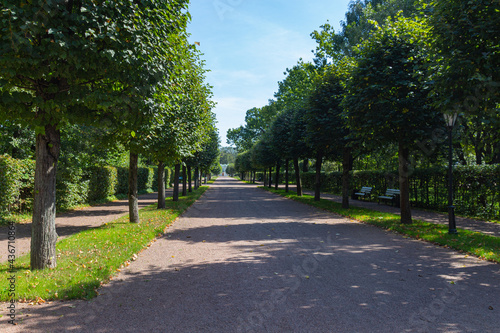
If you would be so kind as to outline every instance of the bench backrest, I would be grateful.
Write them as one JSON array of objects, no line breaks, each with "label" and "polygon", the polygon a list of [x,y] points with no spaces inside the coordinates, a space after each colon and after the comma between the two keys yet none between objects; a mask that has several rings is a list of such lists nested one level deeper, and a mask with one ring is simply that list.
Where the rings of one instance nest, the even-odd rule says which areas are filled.
[{"label": "bench backrest", "polygon": [[387,189],[385,195],[386,196],[391,196],[400,195],[400,190],[398,189]]},{"label": "bench backrest", "polygon": [[362,187],[360,191],[360,192],[365,193],[370,193],[372,191],[372,187]]}]

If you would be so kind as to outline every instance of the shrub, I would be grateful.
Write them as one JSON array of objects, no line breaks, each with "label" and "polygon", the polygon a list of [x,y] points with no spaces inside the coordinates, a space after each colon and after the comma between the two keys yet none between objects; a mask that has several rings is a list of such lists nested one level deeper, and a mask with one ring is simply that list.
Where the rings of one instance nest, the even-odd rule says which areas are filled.
[{"label": "shrub", "polygon": [[153,168],[146,167],[142,167],[138,169],[138,191],[151,191],[152,189],[153,180],[155,176],[155,172],[154,172]]},{"label": "shrub", "polygon": [[56,205],[57,209],[69,209],[73,207],[87,202],[89,191],[89,180],[85,177],[83,169],[67,167],[62,166],[58,171],[56,177]]},{"label": "shrub", "polygon": [[128,170],[130,170],[126,167],[117,167],[117,176],[118,174],[117,184],[115,192],[118,194],[127,194],[128,192],[128,178],[129,174]]},{"label": "shrub", "polygon": [[115,188],[117,187],[118,179],[118,172],[115,167],[107,166],[101,167],[94,167],[90,169],[90,179],[88,199],[90,201],[96,201],[104,199],[115,194]]}]

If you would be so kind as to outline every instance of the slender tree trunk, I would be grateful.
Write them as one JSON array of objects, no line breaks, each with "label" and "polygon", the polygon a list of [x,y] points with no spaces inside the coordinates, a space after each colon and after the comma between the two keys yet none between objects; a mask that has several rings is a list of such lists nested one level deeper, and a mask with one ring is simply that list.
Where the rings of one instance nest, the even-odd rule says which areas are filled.
[{"label": "slender tree trunk", "polygon": [[303,172],[305,173],[309,171],[309,161],[308,159],[304,159],[303,162]]},{"label": "slender tree trunk", "polygon": [[182,196],[186,196],[187,194],[187,172],[186,167],[183,163],[182,168]]},{"label": "slender tree trunk", "polygon": [[256,170],[254,170],[253,175],[253,182],[255,185],[256,181]]},{"label": "slender tree trunk", "polygon": [[316,164],[316,168],[315,187],[315,195],[314,199],[315,201],[319,201],[320,200],[321,180],[321,171],[322,161],[323,155],[319,152],[317,153]]},{"label": "slender tree trunk", "polygon": [[281,167],[281,163],[279,160],[276,165],[275,182],[275,188],[277,191],[279,187],[280,171]]},{"label": "slender tree trunk", "polygon": [[157,208],[160,209],[164,209],[166,208],[165,197],[165,165],[163,161],[158,162],[158,173],[157,177],[158,181],[158,203]]},{"label": "slender tree trunk", "polygon": [[176,163],[174,169],[174,180],[173,197],[173,201],[178,201],[179,199],[179,183],[180,169],[181,167],[179,163]]},{"label": "slender tree trunk", "polygon": [[36,158],[35,181],[34,188],[35,192],[32,222],[32,230],[30,264],[32,270],[56,267],[56,243],[58,236],[56,230],[55,220],[56,212],[56,178],[57,166],[60,150],[60,131],[56,129],[56,126],[46,125],[44,134],[38,134],[36,138]]},{"label": "slender tree trunk", "polygon": [[269,186],[271,189],[272,185],[272,167],[270,167],[269,170]]},{"label": "slender tree trunk", "polygon": [[264,182],[264,187],[268,186],[267,185],[267,172],[265,168],[264,170],[263,180]]},{"label": "slender tree trunk", "polygon": [[204,184],[207,184],[208,176],[207,172],[206,174],[205,172]]},{"label": "slender tree trunk", "polygon": [[409,195],[410,186],[409,181],[409,149],[400,142],[398,155],[399,161],[399,175],[400,197],[401,223],[410,224],[412,223],[412,219]]},{"label": "slender tree trunk", "polygon": [[342,208],[347,209],[349,209],[349,176],[351,157],[351,148],[349,147],[344,147],[343,150],[343,161],[342,166],[343,170],[342,175]]},{"label": "slender tree trunk", "polygon": [[285,162],[285,192],[289,192],[289,161],[288,158]]},{"label": "slender tree trunk", "polygon": [[294,158],[293,161],[294,161],[294,165],[296,182],[296,186],[297,194],[298,196],[302,196],[302,190],[300,174],[299,162],[298,158]]},{"label": "slender tree trunk", "polygon": [[192,173],[191,166],[187,166],[187,170],[188,184],[188,192],[192,193],[190,192],[194,191],[192,189]]},{"label": "slender tree trunk", "polygon": [[128,193],[129,205],[129,219],[131,223],[140,223],[139,217],[138,198],[138,154],[130,150],[129,173],[129,189]]},{"label": "slender tree trunk", "polygon": [[199,186],[199,172],[198,167],[195,167],[194,176],[194,186],[195,190],[197,190]]}]

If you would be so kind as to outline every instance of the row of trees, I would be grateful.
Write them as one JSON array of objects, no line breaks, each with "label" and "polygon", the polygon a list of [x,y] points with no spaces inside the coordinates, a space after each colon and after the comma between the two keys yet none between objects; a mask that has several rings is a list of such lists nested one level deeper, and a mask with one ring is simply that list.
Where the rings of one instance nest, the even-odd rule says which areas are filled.
[{"label": "row of trees", "polygon": [[340,33],[336,33],[328,23],[310,35],[317,41],[314,63],[306,63],[300,60],[296,66],[287,70],[273,101],[266,106],[247,111],[246,126],[228,131],[228,143],[236,145],[241,152],[236,162],[236,169],[241,172],[263,170],[276,167],[276,185],[279,180],[280,165],[284,160],[286,168],[293,160],[298,191],[300,196],[299,160],[315,159],[316,172],[315,199],[320,199],[320,175],[323,160],[334,161],[343,167],[343,206],[348,209],[349,173],[356,163],[374,166],[373,160],[383,161],[382,166],[392,167],[393,156],[397,156],[401,197],[401,223],[412,223],[409,199],[409,178],[411,167],[444,162],[438,144],[443,143],[444,129],[443,113],[460,113],[459,137],[455,141],[458,161],[469,164],[470,156],[475,156],[475,163],[500,163],[500,121],[498,84],[499,80],[499,44],[500,29],[498,12],[500,4],[492,0],[477,1],[389,0],[358,0],[351,3]]},{"label": "row of trees", "polygon": [[[55,223],[56,177],[59,158],[65,147],[61,147],[61,132],[79,129],[93,138],[99,138],[98,146],[104,146],[109,153],[118,147],[129,151],[129,192],[130,222],[139,223],[137,199],[137,167],[140,154],[158,163],[160,178],[165,162],[178,164],[189,159],[188,165],[209,170],[217,156],[218,136],[212,111],[211,88],[204,81],[205,70],[198,51],[187,40],[186,25],[190,17],[187,0],[149,1],[138,2],[130,0],[117,2],[84,0],[55,2],[37,1],[2,1],[0,51],[0,117],[2,128],[9,127],[19,135],[17,139],[30,140],[29,133],[34,133],[36,166],[31,251],[31,269],[39,269],[56,266],[55,246],[57,238]],[[12,155],[19,153],[19,149],[13,149]]]}]

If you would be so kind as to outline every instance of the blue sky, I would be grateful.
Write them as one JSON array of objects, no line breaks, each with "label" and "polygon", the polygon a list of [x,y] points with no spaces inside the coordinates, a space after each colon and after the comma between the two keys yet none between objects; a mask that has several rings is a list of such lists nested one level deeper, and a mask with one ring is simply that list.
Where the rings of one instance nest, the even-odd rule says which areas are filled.
[{"label": "blue sky", "polygon": [[213,86],[214,100],[217,104],[215,109],[222,146],[226,146],[226,134],[228,129],[244,125],[245,112],[252,107],[261,107],[268,104],[268,99],[273,99],[278,87],[278,82],[285,78],[283,71],[294,66],[301,57],[307,62],[313,59],[312,51],[315,47],[315,41],[311,39],[310,33],[328,20],[339,31],[339,22],[344,19],[349,0],[191,0],[189,10],[192,16],[192,20],[188,27],[191,42],[200,42],[199,48],[210,71],[207,75],[207,82]]}]

